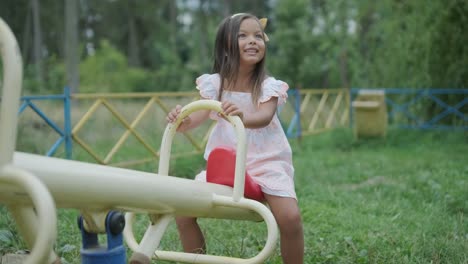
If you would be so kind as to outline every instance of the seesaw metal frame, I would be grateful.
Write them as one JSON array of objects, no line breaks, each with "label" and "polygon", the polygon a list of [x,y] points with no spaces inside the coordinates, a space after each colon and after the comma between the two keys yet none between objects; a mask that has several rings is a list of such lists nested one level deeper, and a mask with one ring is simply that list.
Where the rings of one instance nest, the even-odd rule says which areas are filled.
[{"label": "seesaw metal frame", "polygon": [[[32,250],[25,263],[50,263],[58,258],[52,249],[57,233],[56,207],[77,209],[81,211],[88,231],[105,232],[105,216],[111,210],[120,210],[130,212],[126,217],[128,221],[124,233],[128,246],[139,256],[145,256],[149,262],[152,257],[157,259],[195,263],[263,263],[274,251],[278,237],[278,227],[270,210],[262,203],[244,198],[244,184],[246,147],[244,126],[238,117],[225,117],[235,128],[238,138],[234,188],[221,185],[168,176],[172,140],[181,121],[192,112],[205,109],[222,112],[220,102],[208,100],[202,100],[191,103],[182,108],[181,114],[174,124],[168,124],[163,136],[158,174],[151,173],[19,152],[14,152],[17,122],[22,73],[19,50],[13,35],[6,24],[0,18],[0,46],[4,63],[4,82],[0,121],[0,203],[5,204],[12,214],[22,235]],[[268,233],[265,247],[255,256],[248,259],[157,250],[165,230],[174,216],[188,216],[206,218],[236,219],[254,221],[264,220]],[[134,239],[132,227],[132,213],[148,213],[151,221],[140,244]]]},{"label": "seesaw metal frame", "polygon": [[8,208],[18,224],[19,230],[29,247],[34,249],[25,261],[25,264],[32,264],[50,262],[57,257],[52,252],[53,243],[55,242],[57,233],[56,226],[56,211],[54,202],[52,197],[45,186],[34,175],[11,164],[16,141],[17,127],[17,111],[19,107],[19,100],[21,91],[22,79],[22,61],[20,51],[16,39],[7,24],[0,17],[0,51],[3,62],[3,86],[0,116],[0,185],[10,184],[16,186],[32,198],[35,210],[30,206],[15,206],[15,204],[10,204]]}]

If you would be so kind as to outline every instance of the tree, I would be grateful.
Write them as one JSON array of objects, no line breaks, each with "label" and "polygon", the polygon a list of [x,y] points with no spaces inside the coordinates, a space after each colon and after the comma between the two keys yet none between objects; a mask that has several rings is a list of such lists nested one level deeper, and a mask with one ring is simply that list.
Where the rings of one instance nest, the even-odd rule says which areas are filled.
[{"label": "tree", "polygon": [[70,88],[73,93],[79,92],[79,53],[78,22],[78,0],[66,0],[65,3],[65,49],[66,79],[66,85]]},{"label": "tree", "polygon": [[[289,83],[290,86],[298,88],[304,85],[301,75],[303,71],[302,66],[309,55],[311,50],[309,35],[311,31],[311,26],[309,22],[309,8],[308,1],[304,0],[287,0],[279,2],[275,9],[274,17],[268,20],[275,25],[275,31],[270,40],[271,49],[268,52],[272,51],[276,55],[267,57],[272,60],[269,64],[274,71],[275,75]],[[270,26],[267,25],[267,32]]]},{"label": "tree", "polygon": [[431,77],[431,83],[433,87],[441,87],[454,88],[459,87],[464,88],[468,88],[468,2],[461,0],[452,0],[445,3],[445,8],[441,8],[438,12],[438,20],[436,24],[436,29],[431,36],[432,38],[430,42],[429,74]]},{"label": "tree", "polygon": [[42,55],[43,50],[42,39],[42,33],[40,15],[40,5],[39,0],[31,0],[32,2],[33,24],[33,47],[34,47],[33,51],[36,79],[40,87],[44,87],[44,74],[43,69],[44,71]]},{"label": "tree", "polygon": [[128,61],[130,66],[138,67],[142,66],[140,55],[141,51],[140,47],[141,45],[139,35],[137,16],[137,12],[134,1],[126,1],[125,3],[127,6],[126,11],[127,9],[128,29]]},{"label": "tree", "polygon": [[[129,90],[176,90],[193,89],[193,79],[201,73],[210,71],[213,46],[217,25],[227,15],[240,12],[251,12],[259,16],[268,18],[267,32],[269,36],[267,65],[274,75],[288,82],[291,87],[429,87],[467,87],[467,32],[468,2],[463,0],[415,0],[411,1],[389,0],[374,1],[370,0],[265,0],[261,1],[241,0],[163,0],[159,1],[149,0],[130,1],[124,0],[79,1],[75,0],[60,1],[50,0],[1,0],[0,5],[0,15],[11,27],[21,45],[25,68],[24,90],[31,92],[57,91],[65,85],[75,87],[84,80],[76,65],[104,48],[115,47],[115,52],[123,55],[130,69],[139,68],[138,74],[128,72],[130,83],[147,83],[145,88],[128,87]],[[106,58],[106,52],[101,52],[100,59]],[[87,86],[93,78],[86,78]],[[104,47],[99,43],[111,44]],[[80,53],[80,47],[87,52]]]}]

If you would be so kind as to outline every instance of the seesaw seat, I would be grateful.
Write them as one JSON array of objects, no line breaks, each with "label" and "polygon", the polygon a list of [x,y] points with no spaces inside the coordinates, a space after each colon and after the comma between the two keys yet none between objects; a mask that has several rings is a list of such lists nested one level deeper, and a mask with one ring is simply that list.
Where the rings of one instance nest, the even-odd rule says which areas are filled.
[{"label": "seesaw seat", "polygon": [[[216,148],[211,151],[207,161],[206,176],[207,182],[219,184],[234,187],[235,167],[236,157],[236,153],[235,149],[226,146],[222,146]],[[247,198],[259,201],[261,202],[265,200],[263,193],[260,186],[254,181],[247,171],[245,173],[245,177],[244,196]]]}]

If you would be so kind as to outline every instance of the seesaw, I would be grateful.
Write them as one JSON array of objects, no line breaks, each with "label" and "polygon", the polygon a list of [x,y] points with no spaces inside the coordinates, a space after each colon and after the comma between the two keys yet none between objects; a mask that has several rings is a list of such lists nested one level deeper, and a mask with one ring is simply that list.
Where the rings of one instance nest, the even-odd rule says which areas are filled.
[{"label": "seesaw", "polygon": [[[92,251],[98,247],[96,233],[110,233],[119,237],[124,222],[115,211],[128,212],[125,217],[127,222],[123,231],[127,244],[133,252],[131,263],[150,263],[151,259],[196,263],[263,263],[274,251],[278,237],[278,229],[273,215],[264,204],[244,197],[246,144],[243,124],[238,117],[227,117],[235,129],[238,137],[234,184],[233,188],[217,184],[199,182],[168,175],[172,141],[177,127],[183,119],[191,113],[203,109],[221,112],[220,102],[208,100],[197,101],[184,106],[177,122],[166,127],[161,144],[158,174],[43,156],[14,151],[16,132],[21,82],[21,59],[14,35],[0,18],[0,46],[4,63],[4,80],[0,129],[0,203],[5,204],[14,218],[21,234],[31,249],[31,253],[25,263],[50,263],[58,258],[51,249],[56,237],[56,216],[55,207],[79,209],[81,213],[80,225],[83,235],[83,246],[82,253],[83,263],[90,263],[94,260],[103,263],[125,263],[125,249],[118,248],[117,258],[111,251],[97,252]],[[268,233],[264,248],[254,257],[244,259],[225,256],[203,255],[179,252],[158,250],[160,242],[167,227],[174,217],[183,215],[204,218],[216,218],[255,221],[264,220]],[[148,213],[151,222],[139,244],[134,237],[132,227],[132,213]],[[105,262],[106,256],[117,261],[124,262]]]},{"label": "seesaw", "polygon": [[[17,126],[17,113],[19,105],[19,99],[21,91],[22,75],[22,63],[21,56],[17,42],[9,27],[0,18],[0,51],[3,63],[3,81],[0,117],[0,186],[4,186],[7,184],[15,186],[21,189],[22,193],[26,193],[31,197],[32,201],[29,206],[15,206],[15,201],[10,201],[8,207],[12,215],[16,220],[20,232],[30,247],[34,249],[25,263],[42,263],[46,260],[55,258],[51,254],[53,244],[56,238],[56,212],[54,202],[52,197],[42,182],[29,172],[18,168],[12,165],[12,158],[15,147]],[[7,193],[3,189],[0,194]],[[40,231],[36,226],[41,226]],[[3,197],[0,202],[4,202]]]}]

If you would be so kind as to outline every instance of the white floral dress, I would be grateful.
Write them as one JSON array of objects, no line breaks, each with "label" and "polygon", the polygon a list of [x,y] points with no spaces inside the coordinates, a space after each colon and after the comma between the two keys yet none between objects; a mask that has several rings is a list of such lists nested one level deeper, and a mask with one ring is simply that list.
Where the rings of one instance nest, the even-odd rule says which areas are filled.
[{"label": "white floral dress", "polygon": [[[292,163],[292,151],[279,120],[275,114],[270,124],[266,127],[254,129],[246,129],[247,150],[246,169],[255,182],[261,186],[263,192],[272,195],[287,197],[291,197],[297,199],[294,186],[294,169]],[[209,137],[203,158],[207,159],[212,149],[218,146],[227,146],[235,148],[237,143],[236,134],[234,129],[230,123],[222,118],[218,118],[214,112],[209,116],[217,122]],[[271,77],[269,77],[263,81],[262,88],[262,94],[259,100],[259,103],[267,102],[272,97],[278,97],[278,104],[283,104],[287,98],[288,85],[284,82]],[[220,86],[220,78],[219,74],[205,74],[197,78],[196,83],[202,98],[217,100]],[[222,101],[230,101],[234,103],[246,113],[250,113],[255,111],[255,107],[252,101],[251,93],[227,91],[223,90]],[[196,180],[206,181],[206,172],[202,171],[196,176]]]}]

